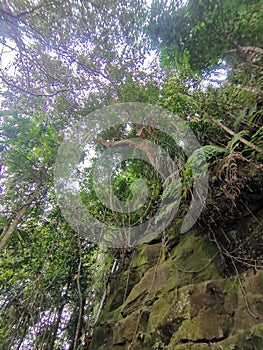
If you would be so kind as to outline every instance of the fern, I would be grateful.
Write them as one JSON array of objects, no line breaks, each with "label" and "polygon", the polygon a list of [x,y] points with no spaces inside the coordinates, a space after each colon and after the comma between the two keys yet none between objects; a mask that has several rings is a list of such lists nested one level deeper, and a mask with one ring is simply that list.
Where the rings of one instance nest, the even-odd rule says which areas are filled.
[{"label": "fern", "polygon": [[252,125],[262,114],[262,110],[258,111],[256,111],[257,107],[257,103],[254,103],[250,108],[250,109],[247,115],[246,110],[242,110],[238,116],[236,118],[234,122],[234,131],[237,132],[239,126],[243,120],[247,117],[247,125]]},{"label": "fern", "polygon": [[244,110],[236,117],[233,127],[234,125],[234,129],[235,133],[237,131],[239,126],[242,121],[246,116],[246,111]]},{"label": "fern", "polygon": [[[185,167],[189,166],[192,168],[199,169],[204,166],[207,165],[205,161],[210,161],[211,159],[216,157],[220,154],[225,153],[227,153],[227,149],[224,147],[219,146],[215,145],[206,145],[194,151],[188,159]],[[210,165],[214,163],[210,162]]]},{"label": "fern", "polygon": [[251,140],[251,142],[255,144],[261,148],[263,149],[263,126],[262,126],[252,135]]},{"label": "fern", "polygon": [[[263,152],[263,126],[261,126],[252,136],[250,142],[257,146],[259,149],[261,148]],[[263,158],[262,153],[256,152],[252,150],[251,149],[250,147],[246,146],[244,150],[245,152],[249,152],[248,153],[247,157],[250,159],[253,159],[253,161],[260,162],[262,162]]]},{"label": "fern", "polygon": [[263,109],[262,109],[258,111],[250,116],[249,115],[248,124],[249,126],[253,124],[253,123],[257,123],[262,118],[263,114]]},{"label": "fern", "polygon": [[[164,184],[164,190],[162,195],[162,199],[168,198],[172,198],[177,200],[180,198],[182,191],[182,187],[190,188],[195,176],[196,177],[200,177],[204,176],[207,172],[207,162],[213,158],[217,158],[218,154],[223,154],[227,153],[227,149],[216,145],[206,145],[194,151],[188,159],[184,166],[184,170],[182,173],[182,178],[178,177],[180,174],[176,172],[170,175],[166,180]],[[217,161],[216,159],[212,162],[210,162],[210,165]],[[172,208],[168,208],[169,210]]]},{"label": "fern", "polygon": [[255,105],[253,110],[252,107],[249,112],[248,119],[248,125],[252,125],[253,123],[258,121],[262,115],[263,114],[263,110],[261,108],[260,110],[256,112],[256,109],[257,105]]},{"label": "fern", "polygon": [[233,137],[228,143],[226,148],[228,152],[228,153],[232,153],[237,145],[237,144],[239,141],[240,137],[242,137],[249,134],[249,131],[247,130],[243,130],[241,131],[234,136]]},{"label": "fern", "polygon": [[215,145],[205,145],[207,146],[203,146],[202,149],[204,153],[207,160],[209,160],[213,157],[217,156],[219,154],[226,153],[226,151],[227,151],[225,147],[223,147]]}]

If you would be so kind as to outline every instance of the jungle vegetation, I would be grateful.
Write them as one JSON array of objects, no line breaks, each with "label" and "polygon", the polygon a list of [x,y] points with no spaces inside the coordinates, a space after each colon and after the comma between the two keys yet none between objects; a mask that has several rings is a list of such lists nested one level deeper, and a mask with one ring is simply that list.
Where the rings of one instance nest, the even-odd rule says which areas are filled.
[{"label": "jungle vegetation", "polygon": [[[110,249],[85,239],[71,228],[61,213],[54,186],[54,166],[58,149],[62,142],[64,133],[82,117],[100,108],[121,102],[141,102],[163,107],[182,118],[197,137],[206,156],[209,174],[209,191],[205,206],[196,225],[200,232],[215,242],[224,260],[226,275],[233,273],[233,266],[239,271],[260,266],[263,256],[263,242],[261,236],[239,234],[229,235],[229,228],[247,216],[256,215],[262,202],[262,164],[263,142],[262,108],[263,100],[263,0],[199,0],[177,1],[153,0],[150,4],[143,0],[68,0],[2,0],[0,6],[0,73],[1,87],[0,130],[1,170],[0,263],[0,349],[87,349],[105,285],[115,259],[124,264],[130,251]],[[162,190],[163,184],[150,166],[135,159],[117,168],[112,180],[115,193],[122,201],[131,198],[131,183],[139,178],[145,178],[150,189],[145,206],[130,214],[116,214],[104,207],[92,189],[92,166],[84,170],[81,188],[83,201],[96,218],[113,226],[133,224],[154,214],[162,197],[175,188],[172,181],[165,194]],[[182,183],[182,197],[178,215],[183,217],[191,201],[193,175],[182,151],[170,138],[157,130],[144,130],[144,137],[165,148],[173,159],[177,159]],[[101,134],[102,139],[117,142],[132,137],[139,137],[136,125],[121,126]],[[96,143],[95,158],[99,157],[106,144]]]}]

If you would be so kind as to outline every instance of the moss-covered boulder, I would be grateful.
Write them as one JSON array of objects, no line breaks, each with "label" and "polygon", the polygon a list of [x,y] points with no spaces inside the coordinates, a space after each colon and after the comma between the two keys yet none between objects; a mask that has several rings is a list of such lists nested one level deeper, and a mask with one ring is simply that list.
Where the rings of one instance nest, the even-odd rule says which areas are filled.
[{"label": "moss-covered boulder", "polygon": [[175,227],[175,232],[170,231],[164,242],[150,242],[139,247],[134,253],[130,262],[129,268],[112,277],[104,307],[94,334],[90,350],[101,350],[140,350],[161,349],[176,350],[235,349],[239,350],[263,349],[262,341],[263,309],[263,272],[257,271],[248,272],[242,276],[229,278],[224,278],[220,256],[215,246],[207,239],[198,235],[194,230],[183,235]]}]

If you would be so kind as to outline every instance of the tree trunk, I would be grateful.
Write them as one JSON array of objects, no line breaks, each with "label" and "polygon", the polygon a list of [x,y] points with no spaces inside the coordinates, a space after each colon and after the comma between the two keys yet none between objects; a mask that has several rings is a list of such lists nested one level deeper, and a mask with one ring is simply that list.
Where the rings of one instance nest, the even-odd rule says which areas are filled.
[{"label": "tree trunk", "polygon": [[20,223],[28,208],[36,198],[38,194],[38,188],[35,189],[35,190],[29,198],[29,200],[18,210],[10,224],[4,229],[1,236],[0,237],[0,252],[4,249],[7,243],[7,242],[13,234],[18,224]]}]

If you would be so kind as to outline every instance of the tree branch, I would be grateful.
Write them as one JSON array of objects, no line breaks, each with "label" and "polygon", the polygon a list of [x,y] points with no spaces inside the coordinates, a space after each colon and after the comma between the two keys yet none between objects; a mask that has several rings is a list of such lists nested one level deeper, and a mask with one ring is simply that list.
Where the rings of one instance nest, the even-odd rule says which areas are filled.
[{"label": "tree branch", "polygon": [[[232,136],[237,136],[237,134],[226,126],[221,122],[207,113],[205,112],[203,112],[204,115],[214,123],[224,130],[229,134]],[[252,143],[247,140],[241,136],[239,136],[238,139],[244,144],[250,148],[254,149],[255,150],[261,154],[263,154],[263,150],[259,148],[259,147]]]},{"label": "tree branch", "polygon": [[73,350],[77,350],[79,345],[79,340],[81,333],[81,327],[83,315],[84,300],[81,289],[81,285],[80,281],[81,277],[82,259],[82,252],[80,236],[79,231],[78,233],[78,237],[79,257],[79,261],[77,273],[77,281],[76,279],[77,284],[77,288],[79,300],[79,310],[77,324],[75,332],[74,341]]},{"label": "tree branch", "polygon": [[233,44],[236,49],[235,50],[235,51],[239,51],[238,52],[247,54],[249,51],[252,52],[262,55],[263,55],[263,49],[259,47],[249,46],[240,46],[234,39]]},{"label": "tree branch", "polygon": [[37,186],[35,190],[29,198],[15,215],[9,226],[6,227],[0,237],[0,252],[4,249],[7,243],[7,242],[13,234],[18,224],[20,223],[28,208],[36,198],[38,194],[38,192],[39,186]]},{"label": "tree branch", "polygon": [[38,93],[25,89],[17,85],[13,82],[9,82],[7,79],[2,76],[0,76],[0,79],[8,86],[30,95],[36,97],[53,97],[61,93],[62,93],[66,92],[70,90],[69,88],[62,89],[50,94]]}]

